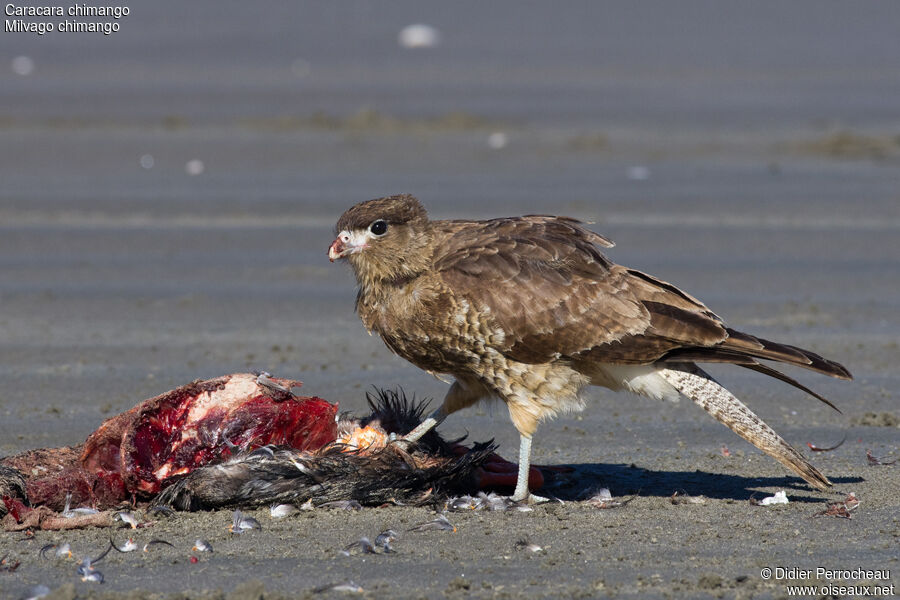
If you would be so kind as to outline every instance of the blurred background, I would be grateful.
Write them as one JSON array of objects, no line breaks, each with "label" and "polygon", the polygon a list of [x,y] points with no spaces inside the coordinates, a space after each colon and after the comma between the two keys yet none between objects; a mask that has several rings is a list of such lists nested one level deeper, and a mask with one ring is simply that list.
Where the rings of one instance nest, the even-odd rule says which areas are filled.
[{"label": "blurred background", "polygon": [[[856,386],[817,380],[814,386],[852,414],[896,405],[900,286],[900,7],[897,3],[793,2],[366,2],[362,3],[172,1],[134,3],[121,19],[72,18],[118,23],[115,33],[1,33],[0,45],[0,452],[79,442],[104,418],[190,380],[257,368],[306,381],[305,391],[360,411],[369,386],[402,386],[421,397],[441,397],[446,386],[394,357],[363,329],[353,311],[355,289],[348,267],[326,261],[334,223],[343,210],[361,200],[401,192],[416,193],[435,217],[476,218],[540,212],[576,216],[619,243],[609,253],[614,260],[652,273],[698,296],[737,328],[807,347],[845,363],[860,378]],[[838,422],[796,392],[731,370],[723,380],[787,428]],[[515,435],[503,409],[476,408],[445,427],[480,439],[495,436],[514,459]],[[692,429],[697,413],[630,399],[637,412],[587,411],[584,418],[601,431],[617,419],[642,420],[645,408]],[[591,460],[627,455],[639,443],[665,448],[652,424],[625,434]],[[536,459],[572,460],[572,448],[550,442],[536,445]],[[740,441],[708,419],[710,443]],[[623,397],[593,390],[592,397],[627,411]],[[546,431],[562,431],[571,420],[547,424]]]}]

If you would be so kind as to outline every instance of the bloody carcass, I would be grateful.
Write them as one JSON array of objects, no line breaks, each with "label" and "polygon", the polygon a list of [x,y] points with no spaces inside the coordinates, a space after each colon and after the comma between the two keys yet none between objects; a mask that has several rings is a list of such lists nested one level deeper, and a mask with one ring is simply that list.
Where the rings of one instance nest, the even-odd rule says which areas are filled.
[{"label": "bloody carcass", "polygon": [[[6,510],[16,522],[34,506],[60,511],[68,504],[106,509],[127,501],[146,501],[163,492],[159,500],[183,509],[262,505],[274,501],[307,501],[322,503],[338,499],[354,499],[369,506],[390,499],[398,501],[423,501],[449,493],[515,483],[514,465],[498,457],[488,443],[470,449],[432,434],[408,450],[388,442],[389,433],[405,434],[419,423],[424,406],[406,401],[401,392],[381,392],[370,396],[371,414],[361,419],[337,414],[338,406],[317,397],[304,397],[293,394],[300,382],[272,377],[267,374],[240,373],[191,383],[150,399],[106,421],[79,446],[34,450],[0,460],[0,490]],[[532,471],[534,487],[540,485],[540,472]]]}]

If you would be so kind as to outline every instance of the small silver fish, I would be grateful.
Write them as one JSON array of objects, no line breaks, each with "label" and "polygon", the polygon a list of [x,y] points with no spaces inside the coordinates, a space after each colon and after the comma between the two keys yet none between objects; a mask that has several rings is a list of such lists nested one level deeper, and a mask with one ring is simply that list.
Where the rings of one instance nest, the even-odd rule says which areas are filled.
[{"label": "small silver fish", "polygon": [[81,579],[83,582],[104,583],[104,577],[101,571],[93,570],[82,575]]},{"label": "small silver fish", "polygon": [[77,573],[80,575],[85,575],[94,571],[93,561],[90,557],[85,557],[77,568]]},{"label": "small silver fish", "polygon": [[42,547],[39,551],[39,557],[47,559],[47,553],[56,548],[55,556],[58,558],[72,558],[71,546],[67,543],[63,543],[62,545],[52,544],[48,544]]},{"label": "small silver fish", "polygon": [[65,505],[61,515],[66,519],[81,515],[93,514],[97,514],[99,511],[95,509],[86,507],[70,509],[72,494],[70,491],[66,496]]},{"label": "small silver fish", "polygon": [[342,554],[349,556],[352,550],[359,548],[362,554],[376,554],[375,548],[367,537],[363,537],[356,542],[350,544],[343,549]]},{"label": "small silver fish", "polygon": [[113,539],[110,537],[110,543],[113,549],[117,550],[118,552],[125,553],[135,551],[137,550],[138,546],[137,542],[133,538],[129,538],[120,546],[116,545]]},{"label": "small silver fish", "polygon": [[460,511],[465,510],[472,510],[476,509],[477,503],[476,499],[469,495],[464,495],[462,496],[454,497],[449,500],[447,505],[450,510]]},{"label": "small silver fish", "polygon": [[229,529],[233,534],[240,534],[252,529],[260,530],[262,529],[260,523],[255,518],[243,515],[243,513],[239,510],[235,510],[233,514],[233,522]]},{"label": "small silver fish", "polygon": [[146,543],[143,547],[143,552],[149,552],[150,546],[155,545],[166,545],[174,548],[175,546],[171,543],[165,540],[159,539],[153,539]]},{"label": "small silver fish", "polygon": [[133,529],[137,529],[139,524],[137,518],[135,514],[131,512],[125,511],[116,513],[114,520],[120,520],[124,523],[128,524]]},{"label": "small silver fish", "polygon": [[389,544],[399,538],[398,534],[393,529],[389,529],[382,532],[376,537],[375,542],[376,548],[381,548],[384,553],[393,553],[394,551]]},{"label": "small silver fish", "polygon": [[[82,576],[82,580],[100,583],[103,583],[103,575],[95,570],[95,565],[99,563],[109,552],[113,547],[111,543],[97,558],[84,557],[77,569],[77,574]],[[97,575],[92,575],[97,572]]]},{"label": "small silver fish", "polygon": [[457,532],[457,527],[450,523],[444,515],[440,515],[432,521],[421,523],[409,529],[409,531],[421,531],[436,530]]},{"label": "small silver fish", "polygon": [[475,509],[477,510],[500,511],[505,511],[509,509],[513,503],[507,498],[492,492],[489,494],[485,494],[484,492],[480,492],[477,498]]}]

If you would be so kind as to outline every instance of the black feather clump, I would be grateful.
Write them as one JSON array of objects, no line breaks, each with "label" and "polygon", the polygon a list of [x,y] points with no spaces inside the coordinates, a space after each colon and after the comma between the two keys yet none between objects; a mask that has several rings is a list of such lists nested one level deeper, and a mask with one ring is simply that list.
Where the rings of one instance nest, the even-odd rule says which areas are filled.
[{"label": "black feather clump", "polygon": [[[316,506],[335,501],[354,500],[363,505],[376,506],[388,503],[419,505],[440,503],[449,496],[474,492],[477,488],[476,471],[497,448],[492,442],[476,443],[466,454],[458,455],[450,447],[463,439],[444,441],[433,429],[407,451],[394,442],[372,453],[350,450],[334,444],[315,452],[301,451],[285,447],[258,449],[219,463],[198,468],[162,491],[155,502],[186,511],[223,508],[267,506],[276,503],[300,504],[310,501]],[[361,426],[377,424],[389,433],[404,435],[420,423],[429,401],[408,400],[402,390],[377,390],[366,395],[372,414],[358,421]]]}]

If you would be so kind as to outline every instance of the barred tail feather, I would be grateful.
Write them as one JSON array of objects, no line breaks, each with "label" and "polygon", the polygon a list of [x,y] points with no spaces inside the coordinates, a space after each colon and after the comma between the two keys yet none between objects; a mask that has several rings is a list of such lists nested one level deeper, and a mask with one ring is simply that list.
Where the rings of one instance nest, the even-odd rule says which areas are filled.
[{"label": "barred tail feather", "polygon": [[696,365],[689,363],[684,363],[659,370],[658,374],[667,382],[700,406],[720,422],[749,442],[796,473],[816,489],[825,490],[832,483],[771,428],[737,398]]}]

